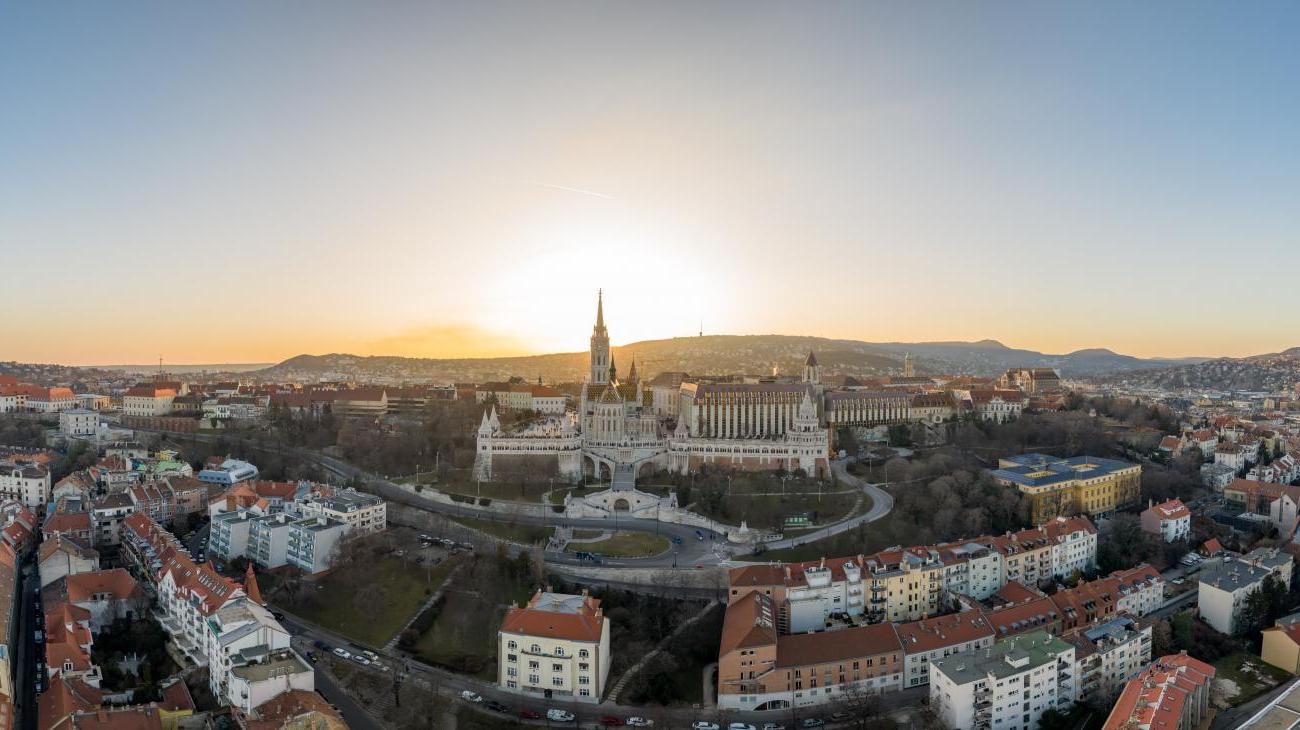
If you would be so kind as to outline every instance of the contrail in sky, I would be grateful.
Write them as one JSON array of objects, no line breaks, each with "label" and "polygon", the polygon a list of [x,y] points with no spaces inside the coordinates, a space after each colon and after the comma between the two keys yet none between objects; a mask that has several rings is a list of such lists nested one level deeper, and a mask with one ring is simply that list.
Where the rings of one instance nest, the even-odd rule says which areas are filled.
[{"label": "contrail in sky", "polygon": [[532,183],[535,185],[542,187],[596,197],[604,199],[613,199],[614,196],[594,191],[560,185],[544,183]]}]

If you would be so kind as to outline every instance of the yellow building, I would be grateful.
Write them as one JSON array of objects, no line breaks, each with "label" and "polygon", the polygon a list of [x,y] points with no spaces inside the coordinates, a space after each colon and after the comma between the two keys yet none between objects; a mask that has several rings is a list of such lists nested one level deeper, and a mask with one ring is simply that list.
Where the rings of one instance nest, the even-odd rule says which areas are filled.
[{"label": "yellow building", "polygon": [[1141,466],[1126,461],[1088,456],[1059,458],[1041,454],[1027,454],[1000,458],[998,468],[990,473],[1000,485],[1017,488],[1032,499],[1032,521],[1042,523],[1060,516],[1069,516],[1082,513],[1094,517],[1108,515],[1118,510],[1138,505],[1140,497]]},{"label": "yellow building", "polygon": [[1300,614],[1293,614],[1277,620],[1274,626],[1262,631],[1262,639],[1261,658],[1266,662],[1290,673],[1300,675]]}]

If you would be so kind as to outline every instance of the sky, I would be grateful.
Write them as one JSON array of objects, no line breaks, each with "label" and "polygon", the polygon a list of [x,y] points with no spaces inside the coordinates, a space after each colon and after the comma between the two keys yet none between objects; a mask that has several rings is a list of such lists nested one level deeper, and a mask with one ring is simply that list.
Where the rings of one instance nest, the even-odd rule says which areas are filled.
[{"label": "sky", "polygon": [[130,2],[3,3],[0,15],[0,359],[77,364],[270,362],[304,352],[451,357],[585,350],[600,286],[614,344],[692,334],[799,334],[881,341],[980,340],[1057,353],[1098,346],[1140,356],[1249,355],[1300,345],[1294,285],[1300,259],[1300,5],[1292,2],[882,3],[655,2]]}]

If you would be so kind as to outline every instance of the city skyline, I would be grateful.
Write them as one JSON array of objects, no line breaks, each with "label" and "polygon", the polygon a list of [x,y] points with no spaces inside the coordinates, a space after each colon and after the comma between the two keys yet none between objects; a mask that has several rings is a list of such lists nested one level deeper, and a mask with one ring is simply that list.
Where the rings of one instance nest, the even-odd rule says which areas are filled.
[{"label": "city skyline", "polygon": [[1289,76],[1300,60],[1292,35],[1300,10],[1286,3],[1035,6],[1030,4],[828,5],[809,15],[778,4],[575,4],[361,7],[344,3],[189,6],[143,2],[111,7],[10,6],[0,14],[0,104],[14,112],[0,117],[0,240],[11,275],[0,293],[5,360],[80,364],[273,362],[302,353],[457,357],[579,352],[586,344],[571,322],[588,320],[597,286],[615,311],[614,344],[696,334],[787,334],[891,342],[994,340],[1053,354],[1098,347],[1141,357],[1248,356],[1300,345],[1277,317],[1291,302],[1267,275],[1300,267],[1294,210],[1300,183],[1299,93]]}]

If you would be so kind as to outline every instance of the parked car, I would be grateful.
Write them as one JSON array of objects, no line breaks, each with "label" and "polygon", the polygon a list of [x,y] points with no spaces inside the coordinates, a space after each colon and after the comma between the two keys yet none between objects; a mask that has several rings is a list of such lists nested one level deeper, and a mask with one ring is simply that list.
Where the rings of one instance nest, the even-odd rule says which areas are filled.
[{"label": "parked car", "polygon": [[651,727],[655,723],[650,719],[637,716],[634,716],[627,718],[626,723],[628,726],[635,727]]},{"label": "parked car", "polygon": [[719,730],[719,726],[715,723],[704,721],[697,721],[692,724],[692,730]]},{"label": "parked car", "polygon": [[374,652],[370,650],[364,650],[360,652],[360,653],[368,658],[372,661],[378,660],[378,655]]},{"label": "parked car", "polygon": [[318,662],[319,656],[313,651],[306,651],[306,657],[308,661],[314,664]]},{"label": "parked car", "polygon": [[502,713],[510,713],[510,708],[502,703],[494,700],[491,700],[486,702],[484,706],[491,711]]},{"label": "parked car", "polygon": [[618,727],[623,725],[624,723],[622,719],[616,716],[611,715],[607,715],[600,718],[599,722],[602,726],[609,727]]},{"label": "parked car", "polygon": [[762,730],[785,730],[785,726],[783,724],[771,722],[767,722],[762,726]]},{"label": "parked car", "polygon": [[352,656],[353,661],[363,666],[367,666],[371,664],[371,660],[359,654]]},{"label": "parked car", "polygon": [[519,712],[519,717],[522,719],[541,719],[541,714],[533,710],[525,709]]},{"label": "parked car", "polygon": [[744,723],[738,722],[729,723],[728,730],[756,730],[755,726],[751,724]]},{"label": "parked car", "polygon": [[341,647],[338,647],[333,650],[333,653],[341,658],[346,659],[351,659],[351,653]]},{"label": "parked car", "polygon": [[480,703],[484,700],[480,695],[470,690],[465,690],[460,693],[460,697],[465,700],[474,703]]},{"label": "parked car", "polygon": [[802,723],[803,727],[808,728],[821,727],[825,725],[825,721],[819,718],[805,718]]},{"label": "parked car", "polygon": [[571,722],[575,720],[575,715],[568,711],[556,708],[547,709],[547,719],[554,722]]},{"label": "parked car", "polygon": [[850,714],[843,712],[835,712],[828,718],[831,723],[840,723],[848,721],[850,718]]}]

